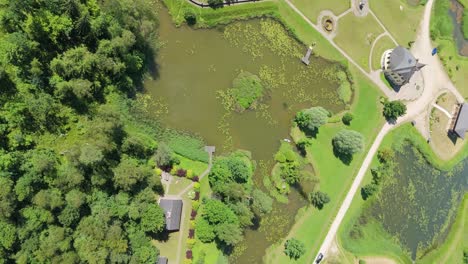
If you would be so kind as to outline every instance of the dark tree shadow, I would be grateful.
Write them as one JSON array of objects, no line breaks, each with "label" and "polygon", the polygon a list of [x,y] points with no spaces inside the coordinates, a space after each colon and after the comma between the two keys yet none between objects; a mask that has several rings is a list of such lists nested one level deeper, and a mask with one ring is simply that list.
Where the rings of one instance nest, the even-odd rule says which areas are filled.
[{"label": "dark tree shadow", "polygon": [[342,161],[345,165],[349,165],[352,161],[353,160],[353,156],[349,154],[339,152],[333,145],[333,152],[335,156],[336,157]]},{"label": "dark tree shadow", "polygon": [[253,219],[252,222],[252,226],[250,226],[250,229],[253,230],[258,230],[260,226],[261,217],[260,217],[256,215]]},{"label": "dark tree shadow", "polygon": [[297,190],[300,195],[306,200],[308,200],[308,194],[305,190],[303,186],[303,185],[298,182],[295,183],[290,186]]},{"label": "dark tree shadow", "polygon": [[165,230],[159,233],[156,233],[150,234],[150,238],[151,237],[156,240],[163,242],[167,242],[169,240],[171,232],[167,230]]},{"label": "dark tree shadow", "polygon": [[313,138],[317,138],[318,130],[319,129],[311,129],[307,127],[299,127],[301,131],[303,131],[306,136],[306,137]]}]

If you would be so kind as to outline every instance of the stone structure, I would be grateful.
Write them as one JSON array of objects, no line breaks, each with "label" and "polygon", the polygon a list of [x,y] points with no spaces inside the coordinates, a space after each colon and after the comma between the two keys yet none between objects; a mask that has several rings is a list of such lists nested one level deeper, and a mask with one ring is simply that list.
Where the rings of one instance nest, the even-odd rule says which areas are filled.
[{"label": "stone structure", "polygon": [[385,51],[381,59],[381,63],[382,69],[385,75],[394,85],[401,86],[409,82],[414,73],[426,65],[420,63],[411,53],[412,52],[401,46],[399,46],[393,49]]}]

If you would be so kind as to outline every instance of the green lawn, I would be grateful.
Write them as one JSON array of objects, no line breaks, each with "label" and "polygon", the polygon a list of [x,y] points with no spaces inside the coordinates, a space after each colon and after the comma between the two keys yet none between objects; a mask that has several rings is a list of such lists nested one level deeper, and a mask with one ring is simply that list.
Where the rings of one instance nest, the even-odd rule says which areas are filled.
[{"label": "green lawn", "polygon": [[381,59],[384,52],[389,49],[395,48],[395,45],[391,38],[387,36],[384,36],[378,40],[374,47],[372,57],[372,69],[375,70],[381,69]]},{"label": "green lawn", "polygon": [[368,71],[369,67],[369,56],[373,42],[384,30],[372,16],[360,17],[356,17],[353,13],[349,13],[338,21],[337,36],[333,39],[337,44],[365,70]]},{"label": "green lawn", "polygon": [[198,176],[202,174],[208,167],[208,164],[203,162],[198,161],[194,161],[187,158],[183,156],[179,155],[176,154],[180,161],[180,164],[177,166],[186,170],[192,170],[193,174],[193,175]]},{"label": "green lawn", "polygon": [[[355,155],[354,159],[349,166],[345,165],[338,159],[334,155],[332,150],[331,141],[334,135],[345,126],[337,122],[336,124],[328,124],[320,128],[319,134],[308,151],[314,164],[314,168],[320,179],[319,189],[329,194],[331,198],[331,202],[325,206],[321,211],[314,208],[309,208],[305,214],[297,220],[288,237],[295,237],[304,242],[307,249],[306,254],[298,260],[298,263],[310,263],[313,259],[328,230],[328,229],[342,202],[365,156],[365,152]],[[356,130],[362,133],[366,139],[366,151],[384,122],[381,113],[379,101],[380,92],[365,79],[357,74],[357,70],[352,68],[357,87],[356,102],[352,107],[351,111],[355,117],[351,124],[350,129]],[[282,253],[283,242],[272,246],[268,249],[264,260],[268,263],[288,263],[289,259]],[[292,136],[296,138],[302,135],[297,130],[293,129]]]},{"label": "green lawn", "polygon": [[[408,5],[406,0],[373,0],[370,5],[371,9],[400,45],[407,47],[409,42],[415,40],[418,27],[423,14],[424,7],[421,5],[415,7]],[[399,10],[401,5],[404,10]]]},{"label": "green lawn", "polygon": [[317,23],[317,19],[321,11],[325,10],[329,10],[333,12],[337,16],[344,12],[350,8],[350,1],[344,0],[312,0],[314,1],[308,0],[292,0],[291,2],[307,17],[315,24]]},{"label": "green lawn", "polygon": [[182,177],[173,176],[173,178],[169,188],[169,192],[166,194],[171,195],[177,195],[192,183],[192,181],[186,178]]},{"label": "green lawn", "polygon": [[315,42],[314,53],[322,57],[332,60],[339,61],[347,63],[341,54],[318,32],[313,28],[293,10],[283,0],[278,1],[278,6],[279,16],[281,20],[294,35],[303,43],[309,45]]},{"label": "green lawn", "polygon": [[190,214],[192,207],[191,205],[192,201],[185,195],[181,198],[183,198],[183,217],[181,225],[182,232],[178,231],[179,232],[171,232],[167,241],[163,241],[153,240],[153,242],[160,251],[160,256],[164,256],[168,258],[169,263],[176,263],[177,256],[178,252],[178,244],[181,235],[182,237],[181,248],[180,252],[180,256],[181,264],[185,257],[185,253],[187,249],[187,245],[186,243],[188,236],[189,230]]}]

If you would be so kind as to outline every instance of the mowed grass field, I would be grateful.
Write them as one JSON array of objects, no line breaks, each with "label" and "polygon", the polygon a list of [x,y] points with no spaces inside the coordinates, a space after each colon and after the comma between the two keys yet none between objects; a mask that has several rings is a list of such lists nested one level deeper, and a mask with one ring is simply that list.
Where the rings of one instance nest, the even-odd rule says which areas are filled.
[{"label": "mowed grass field", "polygon": [[350,13],[338,20],[337,36],[333,39],[338,46],[339,46],[363,68],[367,71],[369,68],[369,56],[373,42],[384,30],[373,17],[369,15],[365,17],[357,17],[352,13]]},{"label": "mowed grass field", "polygon": [[396,47],[396,45],[389,36],[385,36],[381,38],[375,43],[375,44],[374,48],[372,52],[372,70],[376,70],[381,69],[381,59],[383,54],[386,50],[391,49]]},{"label": "mowed grass field", "polygon": [[325,10],[329,10],[333,12],[337,16],[344,12],[350,8],[350,1],[346,0],[290,0],[297,8],[301,10],[302,13],[314,23],[316,23],[319,15],[321,11]]},{"label": "mowed grass field", "polygon": [[[373,12],[397,41],[401,45],[408,48],[408,43],[415,40],[415,39],[420,22],[423,15],[424,7],[423,5],[413,6],[409,5],[406,0],[372,0],[370,3],[370,7]],[[400,8],[401,5],[402,11]]]},{"label": "mowed grass field", "polygon": [[[368,80],[357,74],[357,69],[351,67],[358,89],[355,102],[350,110],[355,117],[349,128],[340,123],[328,124],[320,128],[317,138],[313,140],[312,146],[308,148],[308,157],[314,165],[314,168],[320,180],[319,187],[320,190],[327,193],[331,197],[331,201],[322,210],[318,210],[312,207],[307,208],[307,212],[297,219],[287,238],[294,237],[305,243],[306,247],[306,254],[298,259],[297,263],[311,263],[316,255],[319,248],[343,200],[346,195],[353,180],[365,156],[366,151],[356,155],[350,165],[346,165],[334,156],[331,142],[333,137],[342,129],[350,129],[358,131],[364,135],[366,142],[365,148],[367,151],[384,122],[381,113],[381,107],[379,101],[380,91],[370,84]],[[271,247],[267,251],[264,261],[267,263],[290,263],[290,259],[283,253],[284,241]],[[293,129],[291,135],[296,139],[305,136],[297,129]]]}]

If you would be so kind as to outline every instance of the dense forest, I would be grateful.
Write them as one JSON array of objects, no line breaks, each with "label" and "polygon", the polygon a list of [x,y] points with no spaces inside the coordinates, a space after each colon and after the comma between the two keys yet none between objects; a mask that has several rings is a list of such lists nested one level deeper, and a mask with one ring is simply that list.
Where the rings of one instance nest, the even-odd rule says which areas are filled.
[{"label": "dense forest", "polygon": [[163,211],[156,203],[157,193],[163,190],[152,168],[151,158],[157,148],[158,127],[135,116],[140,107],[135,97],[147,72],[151,69],[156,40],[157,18],[148,0],[2,0],[0,6],[0,253],[1,263],[100,263],[108,262],[131,263],[155,263],[159,251],[151,244],[151,237],[164,229]]}]

